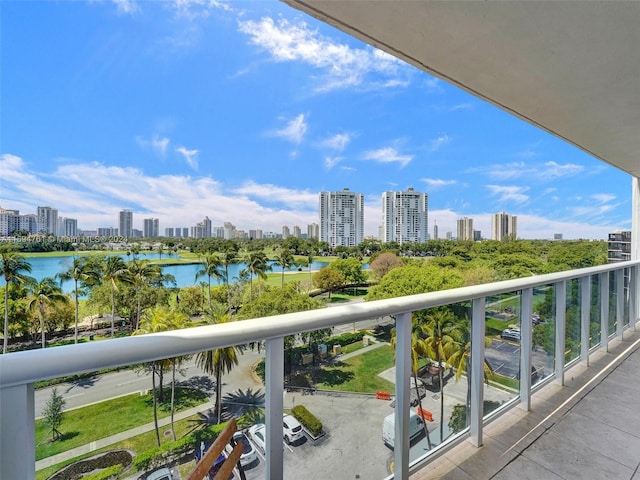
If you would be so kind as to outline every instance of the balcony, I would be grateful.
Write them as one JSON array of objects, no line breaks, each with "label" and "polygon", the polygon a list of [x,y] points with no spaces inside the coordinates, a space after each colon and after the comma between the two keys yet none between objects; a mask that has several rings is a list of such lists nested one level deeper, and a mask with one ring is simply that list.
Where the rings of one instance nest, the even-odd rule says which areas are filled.
[{"label": "balcony", "polygon": [[[288,478],[280,424],[284,407],[284,336],[292,334],[388,316],[395,316],[395,449],[393,453],[393,478],[432,478],[437,473],[448,478],[490,478],[487,468],[496,468],[497,478],[512,478],[513,473],[527,467],[532,451],[541,446],[555,449],[553,433],[559,429],[569,432],[568,421],[577,418],[577,424],[584,428],[584,416],[571,410],[587,394],[587,405],[602,412],[600,426],[586,425],[589,432],[620,429],[620,418],[627,418],[621,408],[633,408],[634,398],[607,395],[608,373],[638,348],[635,329],[638,313],[640,260],[392,299],[170,332],[10,354],[0,357],[0,479],[35,479],[34,385],[36,381],[119,366],[141,363],[255,341],[266,341],[266,432],[265,479]],[[413,384],[411,354],[412,313],[445,305],[453,306],[470,320],[469,370],[457,384],[469,403],[469,422],[455,435],[443,434],[444,442],[440,443],[434,430],[434,447],[422,453],[412,448],[409,439],[409,414]],[[518,347],[512,341],[511,358],[516,368],[517,389],[510,390],[483,382],[488,349],[485,345],[488,313],[505,295],[512,306],[509,310],[510,321],[519,325],[521,338]],[[538,366],[540,352],[534,349],[534,300],[540,294],[553,300],[553,314],[549,321],[548,352],[542,357],[544,365],[539,375],[530,375]],[[485,414],[484,403],[504,394],[509,397]],[[613,447],[605,437],[594,435],[599,444],[589,446],[595,451]],[[356,471],[336,471],[332,478],[354,478]],[[590,468],[586,462],[573,467],[583,473]],[[577,307],[568,308],[569,299],[577,300]],[[638,363],[636,354],[627,361]],[[335,449],[348,449],[349,445],[339,445]],[[629,422],[637,421],[630,412]],[[331,462],[340,465],[340,457]]]}]

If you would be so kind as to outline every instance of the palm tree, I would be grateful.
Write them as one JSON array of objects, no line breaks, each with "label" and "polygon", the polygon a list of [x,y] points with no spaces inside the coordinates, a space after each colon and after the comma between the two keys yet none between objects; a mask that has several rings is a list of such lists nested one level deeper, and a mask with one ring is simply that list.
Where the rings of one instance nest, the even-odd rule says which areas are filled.
[{"label": "palm tree", "polygon": [[224,273],[220,270],[222,266],[222,261],[218,254],[209,253],[204,256],[202,263],[204,267],[197,272],[194,281],[196,281],[203,276],[207,276],[208,280],[208,291],[209,309],[212,309],[211,280],[212,277],[218,280],[223,277]]},{"label": "palm tree", "polygon": [[268,263],[268,259],[266,255],[263,251],[250,251],[246,256],[247,269],[250,275],[250,302],[252,299],[252,282],[254,274],[259,280],[266,280],[267,277],[266,272],[272,269]]},{"label": "palm tree", "polygon": [[21,284],[34,279],[22,273],[23,272],[31,272],[31,265],[20,255],[16,252],[6,248],[0,249],[0,273],[4,278],[5,282],[4,313],[3,348],[3,354],[6,353],[8,345],[8,321],[9,287],[10,284]]},{"label": "palm tree", "polygon": [[[185,327],[188,322],[188,317],[180,313],[171,311],[165,307],[154,307],[145,311],[140,321],[139,328],[134,331],[132,335],[138,335],[168,331]],[[163,360],[151,362],[153,404],[154,412],[154,421],[156,432],[156,438],[158,446],[160,445],[160,440],[157,413],[156,376],[159,375],[163,365]],[[175,389],[175,372],[176,366],[180,361],[177,359],[170,359],[172,367],[172,376],[173,380],[172,384],[171,403],[171,428],[175,439],[173,420]]]},{"label": "palm tree", "polygon": [[114,324],[115,312],[115,292],[118,288],[118,282],[131,283],[131,279],[127,274],[127,267],[123,259],[118,256],[110,256],[105,259],[103,266],[103,279],[109,282],[111,293],[111,336],[113,339],[115,328]]},{"label": "palm tree", "polygon": [[74,280],[75,318],[74,344],[78,342],[79,304],[79,282],[83,287],[97,284],[99,280],[99,274],[94,268],[88,257],[73,258],[73,262],[67,271],[57,275],[61,282],[68,280]]},{"label": "palm tree", "polygon": [[161,281],[162,277],[162,269],[157,265],[152,265],[147,261],[143,260],[143,261],[134,260],[129,262],[127,267],[131,282],[136,290],[137,306],[136,322],[134,330],[138,330],[140,321],[141,311],[141,301],[143,288],[153,282]]},{"label": "palm tree", "polygon": [[50,277],[46,277],[39,282],[34,284],[28,305],[28,310],[37,310],[41,326],[41,345],[43,349],[46,345],[45,309],[46,305],[61,302],[68,302],[69,300],[67,296],[63,294],[61,289],[56,283],[54,278]]},{"label": "palm tree", "polygon": [[276,261],[277,265],[281,266],[282,270],[282,287],[284,287],[284,274],[285,270],[295,265],[294,257],[291,251],[287,248],[282,248],[276,257]]},{"label": "palm tree", "polygon": [[231,248],[227,248],[221,255],[221,262],[224,269],[224,274],[223,279],[225,283],[226,287],[227,295],[227,300],[228,308],[231,308],[230,294],[229,285],[229,267],[233,264],[237,263],[237,258],[236,251]]},{"label": "palm tree", "polygon": [[[411,348],[412,375],[414,381],[414,385],[420,410],[423,411],[422,406],[422,397],[419,389],[417,380],[418,376],[419,363],[419,359],[426,356],[428,352],[427,345],[424,338],[424,326],[412,319]],[[429,432],[425,421],[423,421],[423,428],[426,436],[429,450],[432,446]],[[391,333],[391,344],[395,349],[396,341],[396,329],[394,328]]]},{"label": "palm tree", "polygon": [[437,362],[438,366],[438,370],[440,391],[440,443],[443,442],[444,400],[444,385],[443,372],[445,364],[450,364],[450,358],[455,346],[455,339],[460,337],[460,333],[458,327],[454,322],[454,316],[450,310],[441,308],[437,308],[427,315],[427,322],[423,327],[424,331],[427,335],[426,342],[428,356]]},{"label": "palm tree", "polygon": [[[197,366],[210,375],[214,373],[216,380],[216,403],[215,408],[216,410],[218,423],[220,423],[222,414],[222,404],[221,400],[222,384],[222,377],[223,373],[229,373],[238,362],[236,347],[226,347],[213,350],[201,352],[197,354],[196,361]],[[209,314],[206,319],[207,324],[217,324],[230,322],[230,318],[228,314],[219,315],[221,314],[213,315]]]}]

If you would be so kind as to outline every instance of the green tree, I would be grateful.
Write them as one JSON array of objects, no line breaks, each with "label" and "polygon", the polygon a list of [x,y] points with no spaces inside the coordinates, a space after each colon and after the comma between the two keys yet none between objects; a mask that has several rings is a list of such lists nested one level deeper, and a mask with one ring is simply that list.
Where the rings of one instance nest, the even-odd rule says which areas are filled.
[{"label": "green tree", "polygon": [[382,279],[379,284],[371,288],[365,298],[365,300],[375,300],[443,290],[463,286],[463,279],[459,272],[452,269],[437,268],[427,264],[425,265],[408,265],[395,268],[387,273]]},{"label": "green tree", "polygon": [[128,274],[127,266],[122,258],[118,256],[109,256],[104,259],[104,263],[102,273],[102,277],[103,281],[107,281],[109,285],[111,294],[111,336],[113,339],[115,332],[115,293],[118,289],[118,283],[131,283],[131,278]]},{"label": "green tree", "polygon": [[99,281],[99,272],[95,270],[94,266],[87,257],[74,258],[72,264],[68,270],[58,275],[58,276],[61,281],[73,280],[74,284],[75,323],[74,336],[74,343],[78,343],[78,325],[79,321],[78,317],[79,309],[79,286],[86,287],[96,285]]},{"label": "green tree", "polygon": [[294,257],[291,251],[287,248],[281,248],[276,257],[276,264],[281,267],[282,271],[282,281],[281,286],[284,286],[284,278],[285,270],[290,268],[295,265]]},{"label": "green tree", "polygon": [[340,270],[331,268],[327,266],[322,268],[313,275],[313,286],[323,291],[328,291],[330,300],[332,291],[334,291],[344,286],[345,280],[343,273]]},{"label": "green tree", "polygon": [[262,295],[242,307],[238,316],[243,319],[252,318],[256,318],[321,308],[323,304],[319,299],[311,298],[305,294],[299,293],[299,286],[298,282],[291,282],[282,287],[266,287]]},{"label": "green tree", "polygon": [[127,266],[129,275],[136,294],[136,301],[137,305],[135,326],[134,330],[138,330],[139,326],[142,307],[142,292],[145,287],[154,283],[161,282],[162,272],[160,267],[156,265],[152,265],[147,261],[132,260]]},{"label": "green tree", "polygon": [[0,274],[5,279],[4,305],[3,355],[7,352],[9,333],[8,327],[9,325],[9,284],[22,284],[32,279],[22,272],[31,272],[31,265],[20,255],[16,252],[7,248],[2,248],[0,251]]},{"label": "green tree", "polygon": [[208,293],[209,309],[212,309],[211,286],[211,279],[212,277],[218,280],[224,276],[224,272],[221,270],[222,266],[222,261],[219,255],[212,253],[207,253],[202,260],[203,268],[197,271],[195,278],[195,281],[204,276],[206,276],[208,280]]},{"label": "green tree", "polygon": [[[214,374],[216,379],[216,403],[215,408],[218,423],[221,423],[222,409],[222,403],[221,399],[222,389],[222,375],[231,371],[238,363],[237,352],[236,347],[225,347],[198,353],[196,360],[196,365],[208,374]],[[220,315],[208,314],[205,320],[207,324],[218,324],[230,322],[230,318],[228,314]]]},{"label": "green tree", "polygon": [[43,412],[44,422],[50,427],[53,441],[58,440],[61,436],[59,428],[61,426],[63,419],[63,409],[66,403],[62,396],[58,395],[56,388],[53,388],[50,398],[46,403]]},{"label": "green tree", "polygon": [[341,271],[346,282],[355,285],[364,283],[366,280],[366,275],[362,269],[362,262],[356,258],[351,257],[346,259],[338,259],[331,263],[328,268],[332,268]]},{"label": "green tree", "polygon": [[248,270],[250,274],[250,295],[249,300],[251,301],[253,297],[253,277],[255,276],[260,280],[266,280],[267,276],[266,272],[271,270],[271,267],[268,263],[268,259],[266,255],[263,251],[251,251],[246,254],[247,271]]},{"label": "green tree", "polygon": [[33,285],[31,294],[29,298],[28,305],[29,310],[36,310],[40,321],[41,335],[41,345],[44,349],[46,345],[46,327],[45,323],[46,315],[46,306],[58,302],[68,302],[69,300],[67,296],[63,294],[60,288],[56,283],[54,279],[50,277],[46,277],[39,282]]}]

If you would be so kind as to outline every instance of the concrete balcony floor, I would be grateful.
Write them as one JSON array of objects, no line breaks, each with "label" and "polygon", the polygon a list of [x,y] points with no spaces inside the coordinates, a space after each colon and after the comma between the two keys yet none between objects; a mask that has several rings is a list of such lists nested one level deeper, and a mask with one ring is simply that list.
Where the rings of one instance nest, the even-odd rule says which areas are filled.
[{"label": "concrete balcony floor", "polygon": [[640,480],[640,331],[627,330],[622,341],[612,340],[608,352],[600,351],[591,353],[590,366],[577,365],[565,374],[565,387],[551,382],[532,396],[531,411],[527,412],[517,406],[484,428],[484,444],[478,449],[467,440],[413,475],[412,480],[442,479],[453,480],[509,480],[513,479],[550,480],[602,479],[611,480]]}]

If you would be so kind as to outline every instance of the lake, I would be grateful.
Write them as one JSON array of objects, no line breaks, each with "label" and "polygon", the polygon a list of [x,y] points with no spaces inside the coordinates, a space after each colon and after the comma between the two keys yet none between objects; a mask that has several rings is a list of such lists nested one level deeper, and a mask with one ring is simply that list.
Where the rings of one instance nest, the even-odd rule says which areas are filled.
[{"label": "lake", "polygon": [[[25,259],[31,264],[32,270],[29,275],[39,281],[47,277],[53,277],[68,270],[71,266],[73,262],[73,256],[60,256],[58,257],[29,257]],[[201,264],[183,264],[179,265],[169,265],[163,266],[163,273],[174,275],[176,282],[176,286],[181,288],[196,285],[203,281],[208,281],[206,276],[199,278],[197,282],[195,280],[196,273],[203,268]],[[229,279],[230,283],[237,281],[240,271],[246,267],[245,263],[232,264],[229,268]],[[158,260],[160,257],[158,253],[141,253],[137,256],[139,260]],[[65,293],[73,293],[74,281],[67,281],[62,283],[62,288]],[[328,265],[328,262],[322,261],[314,261],[311,266],[312,270],[318,270],[323,267]],[[273,267],[273,273],[282,272],[281,268],[273,262],[269,262]],[[121,257],[126,261],[133,259],[125,254],[117,255]],[[212,285],[222,283],[213,278],[211,280]],[[284,270],[287,271],[296,271],[297,267]],[[164,254],[163,259],[174,257]],[[308,271],[308,267],[304,267],[302,271]]]}]

